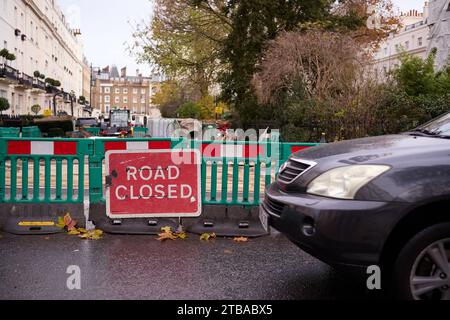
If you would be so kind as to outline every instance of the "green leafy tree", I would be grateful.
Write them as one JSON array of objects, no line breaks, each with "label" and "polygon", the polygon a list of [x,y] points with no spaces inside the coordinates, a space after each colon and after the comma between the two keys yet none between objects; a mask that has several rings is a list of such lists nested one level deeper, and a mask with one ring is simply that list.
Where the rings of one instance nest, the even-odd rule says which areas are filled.
[{"label": "green leafy tree", "polygon": [[8,100],[5,98],[1,97],[0,100],[0,114],[1,114],[5,111],[6,111],[10,108],[10,104]]},{"label": "green leafy tree", "polygon": [[181,118],[187,118],[200,119],[201,115],[201,109],[199,105],[193,102],[189,102],[184,104],[176,111],[178,117]]},{"label": "green leafy tree", "polygon": [[169,118],[176,117],[176,111],[182,104],[187,102],[184,96],[182,87],[180,86],[178,82],[172,80],[164,82],[161,86],[161,90],[154,96],[153,102],[157,105],[160,110],[163,117]]},{"label": "green leafy tree", "polygon": [[425,61],[419,57],[406,54],[403,54],[401,58],[401,66],[394,71],[394,77],[401,89],[410,96],[417,96],[437,93],[438,87],[436,74],[434,68],[435,54],[431,53]]}]

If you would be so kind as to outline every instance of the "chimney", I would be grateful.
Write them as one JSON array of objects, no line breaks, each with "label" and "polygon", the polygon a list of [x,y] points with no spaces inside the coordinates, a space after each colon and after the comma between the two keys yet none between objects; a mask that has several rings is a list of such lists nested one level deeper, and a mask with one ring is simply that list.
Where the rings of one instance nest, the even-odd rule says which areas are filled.
[{"label": "chimney", "polygon": [[126,78],[127,74],[127,68],[125,67],[121,69],[121,76],[122,78]]},{"label": "chimney", "polygon": [[427,0],[424,5],[423,14],[424,19],[427,19],[429,16],[429,4]]}]

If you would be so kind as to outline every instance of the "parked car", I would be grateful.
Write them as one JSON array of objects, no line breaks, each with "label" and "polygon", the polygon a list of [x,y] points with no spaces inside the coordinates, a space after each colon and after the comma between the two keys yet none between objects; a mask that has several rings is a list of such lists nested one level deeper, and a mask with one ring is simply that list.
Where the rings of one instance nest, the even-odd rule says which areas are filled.
[{"label": "parked car", "polygon": [[331,265],[367,272],[367,266],[377,265],[381,268],[384,286],[388,285],[397,298],[411,300],[450,300],[450,113],[415,130],[402,134],[367,138],[323,145],[294,154],[281,168],[277,181],[267,189],[265,199],[261,207],[262,222],[285,234],[289,239],[307,252]]}]

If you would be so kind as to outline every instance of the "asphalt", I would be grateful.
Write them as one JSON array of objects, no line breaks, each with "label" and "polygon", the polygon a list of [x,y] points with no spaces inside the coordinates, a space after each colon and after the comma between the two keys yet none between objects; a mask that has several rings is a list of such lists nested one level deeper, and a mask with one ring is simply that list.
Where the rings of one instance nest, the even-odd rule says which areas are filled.
[{"label": "asphalt", "polygon": [[[191,300],[312,300],[367,299],[368,295],[364,289],[364,283],[331,268],[300,250],[281,235],[252,239],[247,243],[236,243],[231,239],[219,239],[209,242],[201,242],[195,234],[188,239],[161,243],[152,236],[133,236],[107,235],[99,241],[85,240],[65,234],[46,236],[16,236],[0,232],[0,299],[58,299],[71,300],[76,299],[101,300],[106,299]],[[70,265],[78,265],[81,270],[81,290],[69,290],[65,284],[69,276],[66,272]]]}]

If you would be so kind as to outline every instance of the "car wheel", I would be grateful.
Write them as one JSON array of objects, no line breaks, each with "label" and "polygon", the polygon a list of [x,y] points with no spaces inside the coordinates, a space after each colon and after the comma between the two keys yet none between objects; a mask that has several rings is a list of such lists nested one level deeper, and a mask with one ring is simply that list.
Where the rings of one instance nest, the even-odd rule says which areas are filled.
[{"label": "car wheel", "polygon": [[450,223],[445,223],[432,226],[422,231],[409,241],[401,251],[394,268],[394,281],[398,298],[406,300],[450,300]]}]

